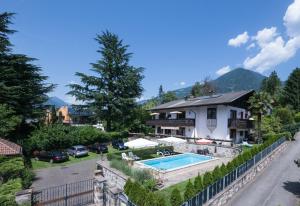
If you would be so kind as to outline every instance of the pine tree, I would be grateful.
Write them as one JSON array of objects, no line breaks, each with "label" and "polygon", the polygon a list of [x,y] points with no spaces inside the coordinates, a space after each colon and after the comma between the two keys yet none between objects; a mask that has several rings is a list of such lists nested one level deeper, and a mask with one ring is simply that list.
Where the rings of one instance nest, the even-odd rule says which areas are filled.
[{"label": "pine tree", "polygon": [[165,103],[173,101],[177,99],[176,94],[173,92],[169,91],[165,93],[164,93],[162,97],[162,101],[161,102],[162,104]]},{"label": "pine tree", "polygon": [[194,197],[196,193],[193,185],[190,180],[189,180],[186,186],[184,194],[184,200],[187,201],[193,197]]},{"label": "pine tree", "polygon": [[294,110],[296,110],[298,113],[300,110],[300,68],[297,68],[289,75],[288,80],[287,80],[285,85],[283,95],[284,93],[284,99],[285,103],[292,106]]},{"label": "pine tree", "polygon": [[171,194],[170,201],[172,206],[181,206],[182,202],[183,202],[182,199],[180,192],[176,187],[172,192]]},{"label": "pine tree", "polygon": [[273,96],[279,93],[281,88],[281,81],[278,76],[276,72],[277,71],[273,71],[270,75],[270,76],[264,79],[262,83],[261,89],[262,91],[267,93]]},{"label": "pine tree", "polygon": [[22,54],[13,54],[11,49],[12,45],[9,40],[8,35],[13,34],[15,31],[9,29],[9,27],[13,13],[1,13],[0,16],[0,88],[0,104],[5,104],[13,110],[22,119],[22,123],[18,130],[20,133],[14,136],[19,136],[26,135],[26,130],[22,131],[26,124],[25,120],[41,118],[44,113],[43,103],[47,100],[47,93],[51,91],[54,87],[54,85],[45,83],[48,77],[41,75],[41,69],[32,63],[35,59]]},{"label": "pine tree", "polygon": [[160,84],[158,96],[159,98],[163,98],[162,97],[164,93],[162,84],[161,86]]},{"label": "pine tree", "polygon": [[191,95],[194,97],[198,97],[201,96],[201,92],[202,88],[201,84],[198,82],[196,82],[193,86],[191,91]]},{"label": "pine tree", "polygon": [[100,50],[97,52],[103,55],[101,59],[92,65],[92,71],[97,75],[91,76],[77,72],[76,74],[81,80],[82,84],[73,84],[69,85],[72,90],[68,94],[75,96],[77,100],[85,101],[90,108],[94,111],[97,120],[105,120],[107,129],[108,131],[121,129],[124,128],[129,121],[132,111],[136,106],[135,101],[142,93],[143,89],[141,84],[143,68],[136,68],[128,64],[132,54],[127,52],[128,45],[123,45],[123,42],[118,36],[107,31],[101,35],[97,35],[96,40],[101,46]]},{"label": "pine tree", "polygon": [[205,172],[204,176],[203,177],[203,184],[204,188],[208,187],[209,185],[213,183],[213,179],[211,173],[209,172]]},{"label": "pine tree", "polygon": [[201,192],[203,190],[202,175],[201,177],[199,173],[198,176],[195,178],[194,183],[194,187],[196,192]]},{"label": "pine tree", "polygon": [[213,95],[216,91],[216,89],[214,85],[212,83],[209,77],[206,77],[203,82],[202,89],[202,95],[205,96]]},{"label": "pine tree", "polygon": [[19,125],[21,122],[21,118],[18,116],[16,116],[15,112],[6,105],[4,105],[0,104],[0,137],[4,137],[8,136],[11,132],[15,130],[18,124]]}]

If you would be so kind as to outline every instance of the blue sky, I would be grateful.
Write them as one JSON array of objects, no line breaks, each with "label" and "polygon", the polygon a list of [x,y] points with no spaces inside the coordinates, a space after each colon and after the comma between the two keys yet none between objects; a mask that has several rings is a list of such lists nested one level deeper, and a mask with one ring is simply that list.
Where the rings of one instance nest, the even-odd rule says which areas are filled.
[{"label": "blue sky", "polygon": [[87,1],[73,0],[66,1],[58,0],[0,0],[0,12],[7,11],[17,13],[12,27],[19,31],[11,37],[16,52],[23,53],[38,59],[35,63],[43,68],[43,73],[49,76],[49,81],[58,85],[54,92],[50,94],[70,102],[74,100],[64,94],[68,91],[67,83],[80,81],[73,75],[77,71],[89,73],[90,65],[101,57],[96,52],[98,46],[94,39],[97,33],[108,30],[117,34],[130,46],[129,51],[134,53],[131,63],[135,66],[145,67],[143,86],[145,90],[142,98],[148,98],[156,95],[160,84],[167,90],[172,90],[191,85],[196,81],[200,81],[207,76],[213,78],[236,67],[246,67],[267,75],[275,69],[284,81],[293,69],[300,66],[300,6],[300,0],[287,0],[283,1],[261,0],[191,1],[158,0],[146,1],[135,0],[127,1],[113,1],[91,0]]}]

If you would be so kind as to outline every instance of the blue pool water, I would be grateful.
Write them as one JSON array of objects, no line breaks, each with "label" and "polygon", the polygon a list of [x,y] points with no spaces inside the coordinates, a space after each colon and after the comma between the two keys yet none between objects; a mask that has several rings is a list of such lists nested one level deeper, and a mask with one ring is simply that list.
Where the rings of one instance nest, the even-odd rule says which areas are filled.
[{"label": "blue pool water", "polygon": [[190,165],[197,164],[203,162],[208,161],[213,159],[213,157],[201,155],[190,153],[186,153],[184,154],[183,154],[154,159],[141,161],[141,162],[147,166],[149,166],[159,170],[173,170],[178,168],[185,167]]}]

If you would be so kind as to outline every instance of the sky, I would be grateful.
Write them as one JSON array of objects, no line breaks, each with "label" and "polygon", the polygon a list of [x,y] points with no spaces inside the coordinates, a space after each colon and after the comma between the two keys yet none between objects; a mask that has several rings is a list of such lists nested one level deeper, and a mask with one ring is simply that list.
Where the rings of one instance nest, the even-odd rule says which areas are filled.
[{"label": "sky", "polygon": [[300,0],[286,0],[282,1],[266,0],[228,0],[224,1],[216,0],[192,0],[188,1],[170,0],[153,0],[149,1],[133,0],[90,0],[86,1],[72,0],[0,0],[0,12],[8,11],[16,13],[13,22],[12,28],[19,31],[11,36],[11,40],[14,45],[13,52],[26,54],[37,59],[34,63],[42,68],[43,74],[49,76],[48,81],[57,85],[56,89],[48,95],[58,97],[70,103],[75,103],[75,99],[67,95],[69,83],[80,83],[79,79],[75,76],[75,72],[80,72],[92,74],[90,64],[102,57],[96,52],[100,48],[94,39],[96,35],[107,30],[116,34],[129,46],[129,52],[133,53],[130,64],[137,67],[145,67],[143,83],[144,91],[141,99],[147,99],[158,94],[159,85],[163,85],[164,90],[173,90],[192,85],[208,76],[213,79],[240,66],[267,75],[275,69],[282,80],[286,80],[290,72],[300,65]]}]

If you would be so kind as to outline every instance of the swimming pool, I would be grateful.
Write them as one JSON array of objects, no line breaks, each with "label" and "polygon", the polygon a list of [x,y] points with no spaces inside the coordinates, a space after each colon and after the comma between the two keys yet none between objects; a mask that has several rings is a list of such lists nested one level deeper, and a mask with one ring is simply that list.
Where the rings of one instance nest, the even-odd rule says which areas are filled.
[{"label": "swimming pool", "polygon": [[181,154],[172,156],[158,158],[147,160],[139,161],[139,164],[142,164],[146,166],[146,167],[150,167],[156,170],[163,171],[170,171],[182,168],[187,167],[198,164],[213,160],[214,158],[210,156],[200,155],[192,153],[183,153],[185,154]]}]

